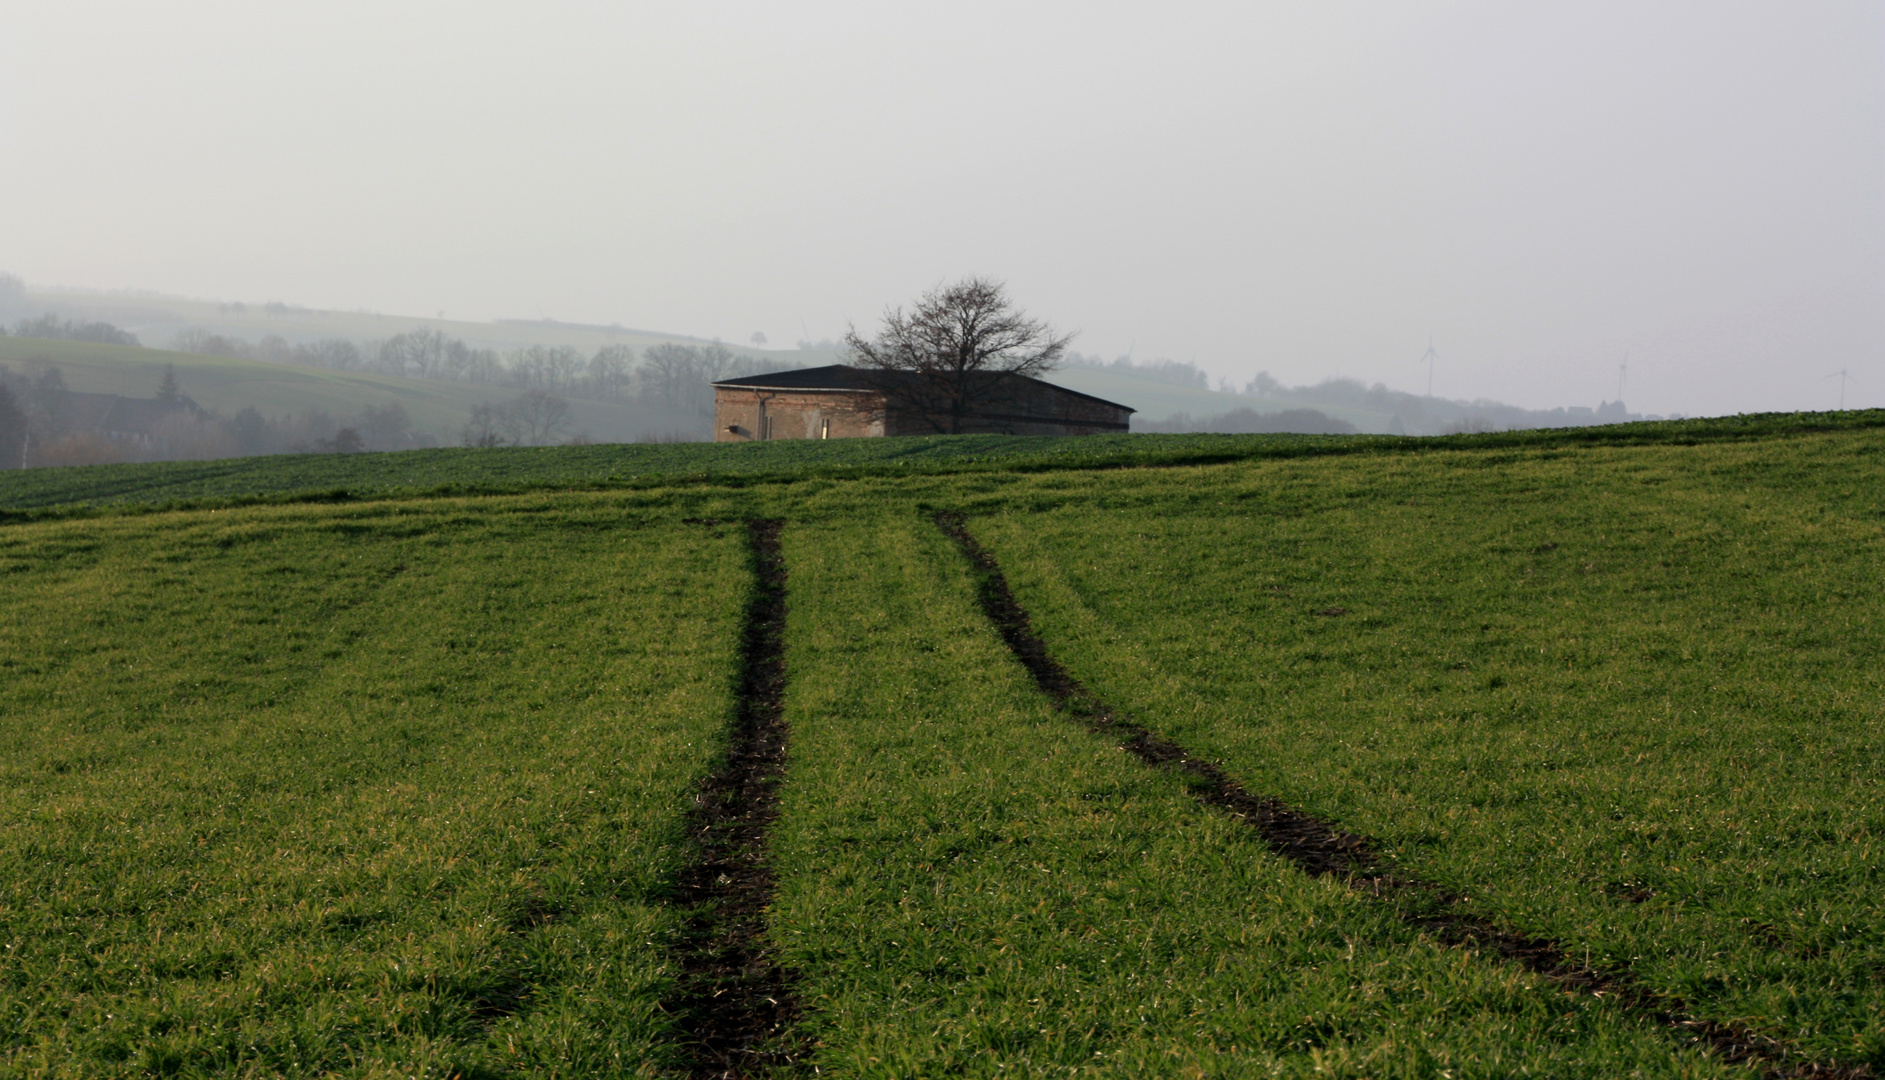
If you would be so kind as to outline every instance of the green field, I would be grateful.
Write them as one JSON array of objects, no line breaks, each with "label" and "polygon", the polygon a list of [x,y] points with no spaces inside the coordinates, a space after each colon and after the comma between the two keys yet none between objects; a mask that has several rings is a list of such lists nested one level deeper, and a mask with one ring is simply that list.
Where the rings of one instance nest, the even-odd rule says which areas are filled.
[{"label": "green field", "polygon": [[[692,1033],[672,985],[688,942],[672,883],[692,855],[686,811],[728,736],[751,570],[739,518],[784,518],[788,753],[769,850],[773,955],[795,976],[797,1076],[1754,1076],[1694,1044],[1663,1012],[1770,1039],[1783,1062],[1885,1072],[1885,634],[1885,416],[1816,414],[1419,440],[1200,436],[1067,440],[948,439],[416,453],[58,470],[0,476],[0,733],[0,1075],[688,1075]],[[1482,922],[1543,939],[1643,990],[1637,999],[1596,998],[1426,928],[1432,894],[1376,894],[1303,873],[1237,820],[1196,800],[1182,772],[1148,768],[1043,696],[980,611],[974,570],[932,519],[963,512],[1057,660],[1118,713],[1193,749],[1243,785],[1369,838],[1395,872],[1431,883]]]},{"label": "green field", "polygon": [[1511,451],[1600,446],[1686,445],[1741,442],[1822,432],[1868,430],[1885,425],[1885,409],[1844,413],[1774,414],[1412,439],[1390,436],[1224,435],[1217,434],[1024,437],[991,435],[832,440],[792,440],[737,444],[655,444],[430,450],[344,455],[281,455],[240,459],[0,471],[0,520],[53,516],[111,508],[231,507],[256,503],[660,487],[681,483],[787,483],[973,472],[991,474],[1161,466],[1389,452],[1417,455],[1466,449]]},{"label": "green field", "polygon": [[677,864],[690,783],[721,742],[746,568],[737,542],[635,519],[620,507],[566,500],[166,516],[0,531],[0,821],[0,1075],[496,1074],[635,1075],[666,1059],[670,1022],[657,1006],[670,977],[662,942],[677,914],[659,900]]},{"label": "green field", "polygon": [[980,530],[1062,660],[1106,701],[1225,766],[1243,781],[1375,838],[1398,865],[1467,895],[1474,910],[1565,943],[1601,967],[1628,967],[1714,1019],[1787,1030],[1823,1055],[1885,1061],[1885,712],[1885,607],[1880,598],[1885,439],[1870,437],[1715,449],[1698,470],[1673,455],[1601,450],[1514,463],[1473,456],[1373,460],[1336,471],[1294,465],[1230,472],[1190,485],[1118,485],[1134,509],[1097,518],[1080,507],[989,518]]},{"label": "green field", "polygon": [[1249,830],[1194,803],[1176,776],[1149,771],[1053,712],[979,617],[967,566],[927,522],[807,526],[793,535],[792,681],[787,716],[795,734],[791,783],[774,847],[783,884],[772,922],[784,961],[801,971],[824,1073],[886,1077],[959,1075],[1266,1076],[1312,1068],[1343,1075],[1424,1076],[1462,1068],[1481,1075],[1612,1076],[1675,1067],[1690,1075],[1716,1074],[1699,1056],[1672,1053],[1659,1033],[1590,999],[1566,1001],[1526,974],[1447,952],[1336,882],[1309,880],[1269,853]]}]

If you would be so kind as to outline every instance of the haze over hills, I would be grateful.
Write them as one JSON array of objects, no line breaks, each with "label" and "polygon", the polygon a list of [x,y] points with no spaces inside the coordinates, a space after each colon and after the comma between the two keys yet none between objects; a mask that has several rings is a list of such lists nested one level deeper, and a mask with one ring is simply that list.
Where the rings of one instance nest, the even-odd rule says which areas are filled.
[{"label": "haze over hills", "polygon": [[[146,347],[168,347],[186,331],[197,330],[256,343],[274,335],[293,345],[338,337],[367,345],[416,330],[431,330],[461,340],[473,348],[516,349],[536,345],[568,346],[588,350],[616,344],[640,348],[663,343],[708,345],[711,339],[615,326],[565,322],[547,318],[478,321],[372,312],[320,310],[280,301],[248,302],[209,301],[156,294],[34,288],[0,313],[10,321],[25,315],[53,314],[76,320],[109,322],[137,335]],[[756,355],[762,351],[744,344],[724,343],[735,354]]]},{"label": "haze over hills", "polygon": [[[15,333],[0,339],[0,374],[30,403],[35,379],[54,378],[53,389],[93,398],[153,399],[168,369],[194,412],[171,420],[163,435],[137,431],[135,450],[93,437],[54,453],[45,437],[37,464],[58,464],[352,448],[340,430],[354,430],[362,448],[394,449],[476,442],[486,445],[585,440],[609,442],[708,438],[712,378],[846,361],[838,342],[800,342],[792,350],[728,344],[674,333],[543,319],[485,321],[317,310],[283,302],[231,303],[144,294],[15,289],[0,298],[0,315]],[[1287,388],[1265,374],[1240,388],[1217,382],[1192,363],[1073,355],[1049,380],[1135,408],[1134,430],[1417,434],[1579,425],[1640,419],[1618,402],[1540,412],[1484,401],[1450,401],[1340,379]],[[527,406],[554,413],[525,423],[514,414]],[[230,434],[238,416],[247,434]]]}]

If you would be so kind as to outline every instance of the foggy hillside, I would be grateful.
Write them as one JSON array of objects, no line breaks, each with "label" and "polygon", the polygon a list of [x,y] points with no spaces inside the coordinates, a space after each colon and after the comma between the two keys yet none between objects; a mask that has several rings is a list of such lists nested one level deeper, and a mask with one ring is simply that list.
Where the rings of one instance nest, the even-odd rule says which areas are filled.
[{"label": "foggy hillside", "polygon": [[[729,345],[661,332],[539,319],[478,322],[311,309],[283,302],[213,302],[144,295],[29,290],[15,277],[0,280],[0,372],[1,467],[411,448],[709,439],[714,379],[847,361],[845,349],[834,341],[803,342],[791,350]],[[1186,361],[1101,359],[1075,352],[1051,381],[1132,407],[1136,432],[1430,434],[1581,425],[1639,419],[1619,402],[1533,411],[1491,401],[1452,401],[1339,379],[1289,388],[1265,373],[1237,388]]]},{"label": "foggy hillside", "polygon": [[1456,401],[1391,389],[1380,383],[1365,387],[1359,380],[1337,378],[1306,386],[1286,387],[1264,371],[1240,388],[1220,379],[1214,389],[1206,372],[1194,363],[1161,359],[1138,362],[1122,357],[1109,362],[1075,353],[1051,381],[1136,407],[1132,430],[1150,432],[1278,432],[1435,435],[1465,432],[1584,426],[1663,417],[1630,413],[1621,401],[1605,401],[1593,406],[1565,406],[1547,410],[1530,410],[1494,401]]}]

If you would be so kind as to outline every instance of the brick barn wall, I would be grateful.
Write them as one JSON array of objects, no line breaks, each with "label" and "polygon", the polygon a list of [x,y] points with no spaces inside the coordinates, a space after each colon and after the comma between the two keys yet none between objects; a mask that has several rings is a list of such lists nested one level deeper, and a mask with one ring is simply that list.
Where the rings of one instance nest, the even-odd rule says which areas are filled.
[{"label": "brick barn wall", "polygon": [[804,439],[879,436],[887,434],[880,395],[866,391],[757,391],[741,388],[715,388],[715,442],[757,441],[764,439]]},{"label": "brick barn wall", "polygon": [[[739,387],[716,387],[714,440],[722,442],[931,434],[949,431],[948,419],[886,408],[881,394],[873,391],[761,390]],[[982,413],[964,419],[960,432],[1023,435],[1074,435],[1128,431],[1130,410],[1088,398],[1042,383],[1022,383],[1013,397],[989,405]]]}]

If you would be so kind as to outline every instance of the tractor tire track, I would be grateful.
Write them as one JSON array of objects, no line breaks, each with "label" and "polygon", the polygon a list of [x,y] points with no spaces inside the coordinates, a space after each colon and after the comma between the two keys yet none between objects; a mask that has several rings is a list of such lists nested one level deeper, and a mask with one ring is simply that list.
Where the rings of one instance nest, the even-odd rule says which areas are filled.
[{"label": "tractor tire track", "polygon": [[1466,912],[1463,897],[1442,887],[1397,872],[1376,853],[1367,839],[1270,797],[1251,794],[1214,763],[1197,758],[1181,746],[1114,712],[1053,659],[1010,589],[994,557],[969,533],[964,516],[942,511],[934,520],[978,570],[980,604],[1012,652],[1054,703],[1150,766],[1173,768],[1188,775],[1192,796],[1252,826],[1274,852],[1312,876],[1338,877],[1355,891],[1400,901],[1403,919],[1451,947],[1489,951],[1519,964],[1564,989],[1611,1000],[1672,1030],[1684,1045],[1704,1047],[1720,1060],[1760,1068],[1764,1076],[1806,1080],[1871,1080],[1873,1073],[1867,1065],[1811,1060],[1783,1040],[1739,1026],[1698,1018],[1683,1000],[1647,989],[1628,971],[1606,971],[1578,962],[1558,943],[1501,928],[1491,920]]},{"label": "tractor tire track", "polygon": [[794,973],[775,964],[765,941],[765,913],[774,892],[774,878],[766,860],[766,834],[778,814],[778,788],[783,775],[788,734],[783,718],[785,682],[784,645],[786,571],[780,541],[782,521],[758,520],[747,523],[758,582],[747,610],[741,650],[742,670],[738,711],[724,762],[703,782],[687,824],[699,855],[678,877],[673,902],[690,912],[677,951],[680,968],[676,995],[665,1005],[685,1029],[693,1080],[745,1080],[794,1063],[802,1055],[790,1032],[799,1014]]}]

